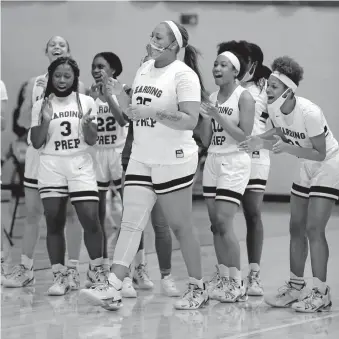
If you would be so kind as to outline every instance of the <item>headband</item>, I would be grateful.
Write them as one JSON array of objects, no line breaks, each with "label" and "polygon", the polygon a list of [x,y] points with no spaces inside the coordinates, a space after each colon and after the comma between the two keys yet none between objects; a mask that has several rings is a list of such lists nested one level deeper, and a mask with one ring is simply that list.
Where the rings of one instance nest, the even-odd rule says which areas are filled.
[{"label": "headband", "polygon": [[168,24],[172,31],[179,46],[179,48],[183,48],[183,41],[182,34],[181,34],[179,29],[177,25],[172,21],[163,21]]},{"label": "headband", "polygon": [[218,55],[221,55],[227,57],[238,72],[240,72],[240,64],[239,59],[231,52],[228,51],[224,52]]},{"label": "headband", "polygon": [[291,88],[293,92],[295,92],[298,86],[288,77],[285,75],[276,71],[275,71],[270,74],[277,78],[282,82],[289,88]]}]

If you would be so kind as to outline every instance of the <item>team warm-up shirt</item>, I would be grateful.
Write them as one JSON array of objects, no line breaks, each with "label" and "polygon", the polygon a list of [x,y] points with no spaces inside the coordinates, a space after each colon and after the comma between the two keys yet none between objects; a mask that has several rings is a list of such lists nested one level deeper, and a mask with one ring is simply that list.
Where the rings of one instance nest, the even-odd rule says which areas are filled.
[{"label": "team warm-up shirt", "polygon": [[[238,148],[238,142],[227,132],[218,124],[219,123],[212,118],[212,137],[210,145],[208,149],[208,153],[213,153],[224,154],[235,153],[240,152]],[[240,118],[239,117],[239,99],[243,91],[246,89],[239,85],[233,92],[229,98],[223,103],[218,103],[218,107],[219,113],[222,117],[235,125],[239,125]],[[214,104],[216,104],[219,91],[216,91],[210,95],[210,101]]]},{"label": "team warm-up shirt", "polygon": [[[128,129],[128,125],[121,127],[116,120],[113,115],[107,102],[103,102],[99,97],[95,100],[97,107],[97,129],[98,133],[96,147],[99,148],[114,148],[116,152],[121,153],[124,146],[127,134]],[[113,98],[116,104],[119,105],[115,95]]]},{"label": "team warm-up shirt", "polygon": [[325,132],[326,144],[326,157],[328,158],[333,154],[338,151],[338,143],[328,126],[326,119],[321,109],[316,105],[307,99],[300,97],[296,97],[296,104],[294,109],[291,114],[286,115],[279,113],[269,112],[271,121],[275,127],[281,127],[283,133],[290,144],[304,148],[313,148],[310,138],[317,136]]},{"label": "team warm-up shirt", "polygon": [[[201,102],[201,89],[199,79],[196,73],[184,63],[178,60],[163,68],[154,68],[154,60],[150,60],[142,65],[137,72],[133,85],[132,105],[143,105],[174,112],[178,111],[180,102]],[[151,118],[148,118],[133,122],[134,137],[131,158],[140,162],[150,164],[173,164],[186,162],[189,156],[190,156],[199,150],[193,138],[193,131],[189,130],[177,130],[170,128]]]},{"label": "team warm-up shirt", "polygon": [[[260,79],[263,83],[262,86],[258,86],[253,82],[248,82],[245,87],[250,93],[255,101],[255,116],[253,128],[252,135],[257,135],[265,133],[267,129],[267,123],[269,115],[268,116],[267,102],[267,98],[266,89],[267,83],[265,79]],[[258,163],[262,164],[269,165],[270,161],[269,156],[269,151],[265,149],[261,149],[263,150],[253,152],[251,156],[252,160],[252,163]]]},{"label": "team warm-up shirt", "polygon": [[[82,116],[80,114],[75,91],[72,94],[65,98],[59,98],[54,96],[52,100],[53,115],[49,127],[45,145],[41,148],[41,154],[45,154],[59,156],[67,156],[86,151],[89,146],[84,139],[82,128]],[[93,98],[80,94],[79,94],[83,115],[85,115],[92,108],[91,115],[96,117],[92,122],[97,123],[96,119],[97,115],[97,108]],[[32,123],[31,127],[38,126],[40,122],[40,113],[43,100],[38,100],[34,105],[32,111]]]}]

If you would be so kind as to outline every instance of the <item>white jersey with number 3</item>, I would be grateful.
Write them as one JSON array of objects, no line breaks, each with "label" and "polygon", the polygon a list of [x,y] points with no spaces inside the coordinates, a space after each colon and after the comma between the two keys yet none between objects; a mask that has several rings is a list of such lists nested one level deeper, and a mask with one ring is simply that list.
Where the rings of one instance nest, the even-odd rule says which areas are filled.
[{"label": "white jersey with number 3", "polygon": [[293,145],[305,148],[313,148],[310,138],[317,136],[325,132],[326,148],[326,157],[329,157],[338,150],[338,143],[328,126],[326,119],[321,109],[316,105],[307,99],[300,97],[296,97],[296,104],[294,110],[288,116],[281,113],[276,114],[269,111],[270,117],[275,127],[280,127],[288,142]]},{"label": "white jersey with number 3", "polygon": [[[121,127],[116,120],[113,115],[107,102],[103,102],[100,98],[97,98],[95,102],[97,106],[97,129],[98,133],[96,147],[101,148],[113,148],[119,153],[121,153],[124,146],[127,135],[128,130],[125,126]],[[115,96],[113,96],[114,101],[118,106],[118,102]]]},{"label": "white jersey with number 3", "polygon": [[[200,102],[201,98],[199,78],[194,71],[181,61],[176,60],[167,66],[162,68],[154,68],[154,59],[144,63],[139,69],[135,78],[133,85],[132,106],[142,105],[151,107],[154,109],[164,110],[171,113],[178,111],[178,103],[183,102]],[[199,150],[193,138],[193,131],[189,130],[179,130],[168,127],[152,118],[137,120],[133,123],[134,137],[131,158],[137,161],[148,164],[164,164],[168,165],[182,163],[186,162],[192,155]]]},{"label": "white jersey with number 3", "polygon": [[[55,95],[51,101],[53,112],[52,119],[49,125],[46,141],[40,152],[44,154],[60,156],[67,156],[85,151],[89,146],[84,139],[82,128],[82,117],[78,105],[75,92],[65,98],[55,97]],[[83,115],[87,113],[91,108],[91,116],[96,117],[92,122],[96,123],[97,111],[96,105],[94,101],[91,97],[79,94],[79,98],[81,103]],[[34,105],[32,111],[32,127],[38,126],[40,123],[40,113],[43,100],[39,100]]]},{"label": "white jersey with number 3", "polygon": [[[238,148],[238,142],[219,125],[218,122],[212,119],[212,137],[210,145],[208,149],[208,153],[212,153],[225,154],[236,152],[240,152]],[[234,125],[238,125],[240,120],[239,101],[241,95],[246,89],[239,85],[237,87],[226,101],[218,104],[218,110],[223,119],[225,119]],[[218,96],[219,90],[210,95],[210,101],[214,104],[216,104]]]}]

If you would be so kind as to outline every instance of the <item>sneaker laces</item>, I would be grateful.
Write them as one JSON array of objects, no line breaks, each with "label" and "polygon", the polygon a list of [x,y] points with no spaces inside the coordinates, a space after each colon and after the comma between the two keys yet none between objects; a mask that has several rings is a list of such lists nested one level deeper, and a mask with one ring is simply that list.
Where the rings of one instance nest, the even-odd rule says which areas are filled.
[{"label": "sneaker laces", "polygon": [[53,284],[64,285],[66,285],[66,281],[65,277],[66,278],[65,274],[64,274],[61,272],[55,272],[54,275],[54,279]]},{"label": "sneaker laces", "polygon": [[92,269],[89,270],[94,273],[94,278],[90,278],[96,282],[95,284],[100,283],[105,283],[106,279],[107,281],[107,276],[105,274],[104,268],[101,266],[97,266]]},{"label": "sneaker laces", "polygon": [[209,282],[209,284],[213,284],[216,285],[218,284],[220,280],[219,267],[216,265],[217,270],[212,278]]},{"label": "sneaker laces", "polygon": [[143,280],[149,280],[149,278],[147,270],[147,265],[145,264],[140,264],[136,269],[138,277]]},{"label": "sneaker laces", "polygon": [[193,299],[194,299],[200,295],[200,290],[201,290],[197,285],[190,283],[188,283],[188,288],[184,293],[182,297],[182,299],[188,299],[186,300]]},{"label": "sneaker laces", "polygon": [[295,289],[290,282],[286,282],[284,286],[283,286],[278,289],[278,293],[277,297],[281,297],[286,295],[286,294],[291,292],[294,288]]},{"label": "sneaker laces", "polygon": [[322,293],[317,289],[319,288],[313,288],[312,291],[311,289],[307,295],[304,295],[304,298],[300,301],[302,301],[307,305],[312,306],[315,299],[320,298],[322,297]]},{"label": "sneaker laces", "polygon": [[76,268],[68,268],[67,273],[67,275],[71,277],[74,281],[75,280],[77,279],[79,274]]},{"label": "sneaker laces", "polygon": [[103,291],[107,291],[108,290],[112,287],[113,287],[109,282],[107,279],[105,282],[101,282],[93,284],[90,288],[91,289],[95,291],[99,291],[99,292]]},{"label": "sneaker laces", "polygon": [[27,269],[23,264],[18,264],[20,265],[16,265],[13,269],[12,271],[9,275],[8,274],[9,278],[14,278],[16,279],[20,277],[24,274]]},{"label": "sneaker laces", "polygon": [[174,288],[172,289],[176,288],[175,282],[173,278],[171,277],[169,277],[165,279],[161,279],[165,282],[165,284],[171,288]]},{"label": "sneaker laces", "polygon": [[253,271],[252,270],[248,276],[248,280],[249,284],[253,286],[254,285],[258,286],[259,288],[260,286],[260,280],[258,272]]}]

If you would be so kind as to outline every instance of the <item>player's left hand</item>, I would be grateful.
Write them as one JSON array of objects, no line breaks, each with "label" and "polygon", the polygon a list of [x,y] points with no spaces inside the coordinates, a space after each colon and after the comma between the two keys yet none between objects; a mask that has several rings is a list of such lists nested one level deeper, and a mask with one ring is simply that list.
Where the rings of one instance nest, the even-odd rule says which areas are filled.
[{"label": "player's left hand", "polygon": [[123,86],[118,80],[111,77],[110,76],[107,80],[107,81],[103,88],[104,90],[104,94],[112,96],[113,95],[120,95],[124,90]]},{"label": "player's left hand", "polygon": [[244,151],[248,153],[251,153],[258,150],[262,149],[263,145],[263,141],[260,137],[256,136],[247,136],[246,139],[238,144],[238,148],[240,151]]},{"label": "player's left hand", "polygon": [[274,135],[275,140],[276,138],[276,142],[273,146],[272,149],[273,153],[277,154],[285,152],[286,150],[289,146],[289,144],[284,142],[280,136],[276,135]]},{"label": "player's left hand", "polygon": [[130,105],[125,112],[129,119],[133,121],[137,121],[142,119],[151,118],[155,118],[156,112],[154,109],[148,106],[140,105],[134,106]]},{"label": "player's left hand", "polygon": [[215,104],[215,105],[211,102],[202,102],[200,108],[200,114],[207,116],[212,117],[212,118],[219,114],[218,103],[217,101]]},{"label": "player's left hand", "polygon": [[89,125],[91,121],[95,119],[95,116],[91,116],[90,114],[91,114],[92,109],[90,108],[87,113],[83,116],[82,121],[83,126],[87,126]]}]

